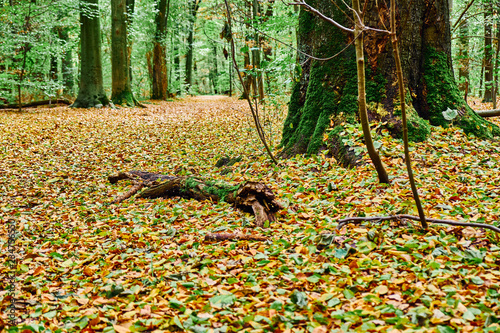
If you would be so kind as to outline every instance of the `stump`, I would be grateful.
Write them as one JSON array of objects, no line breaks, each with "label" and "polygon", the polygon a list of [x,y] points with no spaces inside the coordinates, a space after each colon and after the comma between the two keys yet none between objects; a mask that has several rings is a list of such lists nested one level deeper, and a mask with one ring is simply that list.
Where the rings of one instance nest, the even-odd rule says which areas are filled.
[{"label": "stump", "polygon": [[192,176],[186,176],[178,177],[140,171],[132,171],[128,172],[121,172],[116,175],[107,177],[112,184],[125,179],[132,180],[134,185],[128,192],[114,200],[114,203],[119,203],[129,198],[145,187],[143,191],[137,195],[140,198],[175,197],[179,197],[195,199],[200,201],[209,200],[216,202],[223,201],[227,202],[244,211],[254,214],[256,226],[262,227],[266,221],[272,222],[276,221],[275,213],[283,208],[276,198],[271,189],[263,183],[250,181],[237,185],[232,185],[220,183]]}]

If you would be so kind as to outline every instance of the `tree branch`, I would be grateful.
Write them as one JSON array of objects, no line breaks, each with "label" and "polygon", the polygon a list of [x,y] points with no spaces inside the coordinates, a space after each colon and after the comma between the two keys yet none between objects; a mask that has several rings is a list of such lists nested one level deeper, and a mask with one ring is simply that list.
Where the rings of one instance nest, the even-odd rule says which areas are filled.
[{"label": "tree branch", "polygon": [[[411,215],[403,214],[398,215],[386,216],[364,217],[352,217],[341,219],[338,224],[337,229],[339,230],[343,227],[349,223],[359,224],[366,221],[378,222],[388,220],[395,220],[408,219],[416,221],[420,221],[420,217]],[[492,225],[481,223],[472,223],[441,219],[427,218],[426,221],[431,223],[440,224],[452,225],[453,226],[476,227],[480,228],[487,229],[500,233],[500,228]]]}]

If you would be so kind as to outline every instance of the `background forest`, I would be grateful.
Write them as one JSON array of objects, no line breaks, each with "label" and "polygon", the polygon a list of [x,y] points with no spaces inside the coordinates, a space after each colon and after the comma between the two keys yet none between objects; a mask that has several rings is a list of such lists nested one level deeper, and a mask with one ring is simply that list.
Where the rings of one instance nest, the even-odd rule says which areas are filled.
[{"label": "background forest", "polygon": [[[164,0],[166,28],[158,41],[157,18],[162,1],[144,0],[127,0],[129,23],[128,40],[133,93],[138,99],[143,100],[152,97],[153,67],[153,49],[156,41],[165,47],[169,96],[183,96],[187,94],[242,94],[242,89],[232,68],[228,42],[220,37],[224,28],[225,8],[222,1]],[[23,102],[62,98],[74,99],[78,91],[80,55],[80,38],[79,15],[81,6],[85,7],[85,2],[66,0],[38,0],[28,1],[2,0],[0,11],[0,34],[2,41],[0,45],[0,103],[11,104],[18,100],[20,86]],[[266,97],[289,93],[296,74],[296,50],[296,33],[298,14],[298,6],[288,6],[281,1],[267,1],[260,3],[258,14],[254,15],[252,1],[233,1],[235,13],[235,25],[232,30],[237,38],[237,56],[243,71],[252,69],[256,48],[262,53],[260,66],[265,78]],[[499,21],[496,5],[491,1],[472,0],[468,1],[453,1],[451,9],[454,67],[462,91],[468,90],[470,95],[486,97],[487,102],[491,100],[491,86],[497,86]],[[111,5],[109,0],[99,0],[99,13],[101,26],[102,60],[105,92],[111,95]],[[255,28],[259,29],[259,44],[255,45]]]},{"label": "background forest", "polygon": [[[4,1],[1,8],[1,37],[4,42],[0,46],[1,91],[2,103],[11,103],[17,100],[18,94],[17,87],[21,85],[23,92],[23,102],[62,97],[74,99],[78,91],[80,50],[79,1],[49,1]],[[228,42],[220,37],[224,27],[225,6],[223,2],[209,1],[170,1],[163,2],[166,7],[166,33],[161,36],[160,42],[166,49],[166,59],[168,75],[168,91],[171,96],[183,96],[187,94],[242,94],[228,54],[229,47]],[[253,19],[251,2],[235,2],[235,25],[232,30],[238,38],[238,57],[244,70],[249,70],[255,49],[252,43],[255,32],[250,24],[255,22],[261,31],[280,39],[283,43],[263,37],[259,48],[265,50],[261,65],[265,71],[267,93],[272,95],[286,93],[290,88],[295,66],[295,52],[281,43],[294,45],[297,10],[280,2],[263,4],[263,19]],[[129,46],[131,53],[132,88],[136,96],[142,100],[152,96],[153,50],[157,35],[157,17],[160,1],[128,1],[130,22],[129,33]],[[101,30],[103,75],[106,92],[110,95],[111,79],[111,15],[110,2],[100,0],[99,7]]]}]

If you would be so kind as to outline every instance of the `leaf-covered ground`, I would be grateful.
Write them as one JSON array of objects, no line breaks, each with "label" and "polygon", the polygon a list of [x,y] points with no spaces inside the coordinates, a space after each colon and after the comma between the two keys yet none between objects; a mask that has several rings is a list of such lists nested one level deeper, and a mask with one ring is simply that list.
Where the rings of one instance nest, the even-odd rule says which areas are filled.
[{"label": "leaf-covered ground", "polygon": [[[19,260],[17,278],[18,317],[24,321],[24,332],[163,332],[182,331],[205,332],[448,332],[498,332],[500,319],[500,249],[497,235],[477,229],[434,225],[423,232],[414,224],[384,222],[379,224],[350,225],[336,233],[337,220],[342,217],[416,213],[402,157],[402,143],[381,131],[376,138],[393,184],[379,185],[374,171],[369,164],[350,171],[337,166],[334,159],[323,156],[292,158],[275,168],[265,156],[251,124],[245,102],[227,98],[199,98],[147,105],[148,109],[43,109],[21,113],[0,113],[0,237],[2,277],[10,273],[7,263],[7,220],[15,220],[19,234],[14,250]],[[413,162],[425,210],[429,216],[498,224],[500,209],[500,144],[465,136],[460,130],[436,128],[429,141],[412,145]],[[126,170],[141,170],[169,174],[192,174],[231,183],[257,179],[269,185],[287,208],[278,214],[279,221],[264,229],[253,227],[253,217],[224,204],[181,199],[131,199],[119,204],[109,204],[118,195],[128,191],[130,182],[109,185],[107,175]],[[259,234],[268,238],[265,242],[244,241],[204,242],[204,235],[211,232],[237,232]],[[286,108],[266,110],[265,128],[276,146]],[[11,302],[7,279],[0,280],[0,327],[7,325],[7,309]],[[223,172],[214,166],[219,158],[242,156],[242,160]],[[350,128],[354,143],[361,145],[359,129]]]}]

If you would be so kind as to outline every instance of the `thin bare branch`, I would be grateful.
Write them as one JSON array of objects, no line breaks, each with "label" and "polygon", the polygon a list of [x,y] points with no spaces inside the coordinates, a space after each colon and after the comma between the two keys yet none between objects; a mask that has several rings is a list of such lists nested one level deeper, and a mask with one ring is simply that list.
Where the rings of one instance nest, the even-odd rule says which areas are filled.
[{"label": "thin bare branch", "polygon": [[[341,219],[336,229],[340,229],[349,223],[359,224],[366,221],[371,222],[377,222],[391,220],[398,220],[407,219],[416,221],[420,221],[420,217],[412,215],[402,214],[398,215],[385,216],[365,217],[352,217]],[[492,225],[481,223],[473,223],[441,219],[427,218],[427,222],[438,224],[442,224],[455,226],[474,227],[480,228],[487,229],[500,233],[500,228]]]},{"label": "thin bare branch", "polygon": [[302,7],[306,10],[318,16],[322,19],[332,24],[342,30],[350,33],[354,33],[354,30],[346,27],[338,23],[334,20],[326,16],[313,7],[303,1],[299,1],[299,2],[292,3],[288,3],[288,5],[297,5]]}]

